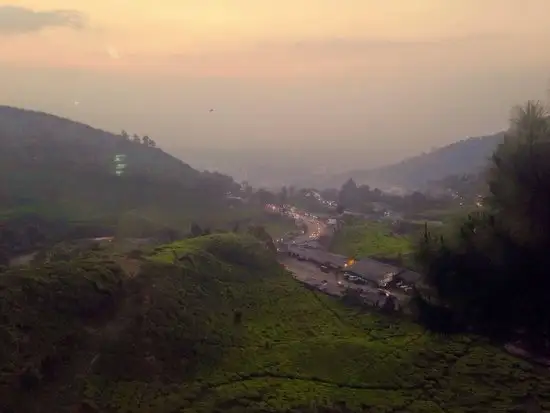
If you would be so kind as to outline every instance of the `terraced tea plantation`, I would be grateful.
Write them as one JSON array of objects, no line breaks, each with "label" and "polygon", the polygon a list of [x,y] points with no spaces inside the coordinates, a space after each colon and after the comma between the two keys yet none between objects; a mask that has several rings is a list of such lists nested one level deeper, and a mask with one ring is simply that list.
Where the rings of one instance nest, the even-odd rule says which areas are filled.
[{"label": "terraced tea plantation", "polygon": [[[52,406],[76,407],[82,412],[202,413],[219,412],[481,412],[527,412],[530,406],[537,406],[543,411],[550,411],[550,377],[547,371],[510,356],[475,337],[447,337],[430,334],[418,325],[347,307],[335,300],[302,287],[252,238],[226,234],[199,238],[162,247],[142,267],[141,273],[126,284],[127,294],[116,315],[94,331],[102,330],[97,342],[76,350],[65,377],[46,385],[35,394],[44,402],[35,411],[53,412]],[[44,388],[55,392],[57,399],[44,396]]]}]

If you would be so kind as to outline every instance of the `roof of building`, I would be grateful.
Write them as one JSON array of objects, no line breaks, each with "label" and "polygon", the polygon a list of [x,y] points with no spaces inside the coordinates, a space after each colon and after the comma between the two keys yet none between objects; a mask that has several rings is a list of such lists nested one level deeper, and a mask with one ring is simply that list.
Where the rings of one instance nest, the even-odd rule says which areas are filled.
[{"label": "roof of building", "polygon": [[347,261],[346,257],[335,254],[329,253],[324,251],[313,249],[302,248],[297,246],[290,246],[289,249],[290,252],[297,254],[307,259],[321,263],[329,263],[336,266],[343,266]]},{"label": "roof of building", "polygon": [[392,265],[383,263],[378,261],[367,258],[362,259],[347,267],[347,270],[358,275],[367,280],[379,283],[387,280],[393,278],[394,275],[399,273],[401,269]]},{"label": "roof of building", "polygon": [[413,284],[420,280],[422,277],[422,275],[416,272],[408,270],[405,270],[397,275],[397,277],[407,283]]}]

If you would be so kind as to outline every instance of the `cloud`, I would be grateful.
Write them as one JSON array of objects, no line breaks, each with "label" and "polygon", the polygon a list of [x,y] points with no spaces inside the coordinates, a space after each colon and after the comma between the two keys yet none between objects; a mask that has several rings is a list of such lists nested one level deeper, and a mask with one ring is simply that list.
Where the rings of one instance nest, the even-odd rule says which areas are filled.
[{"label": "cloud", "polygon": [[74,10],[57,10],[37,11],[22,7],[14,6],[0,6],[0,35],[12,35],[28,33],[40,31],[47,28],[60,27],[70,28],[76,30],[84,28],[87,24],[87,18],[85,14]]}]

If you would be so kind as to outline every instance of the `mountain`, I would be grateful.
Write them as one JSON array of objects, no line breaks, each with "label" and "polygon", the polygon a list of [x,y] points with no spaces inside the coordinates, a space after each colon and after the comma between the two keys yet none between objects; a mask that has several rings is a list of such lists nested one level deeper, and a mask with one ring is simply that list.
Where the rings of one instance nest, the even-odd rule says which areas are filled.
[{"label": "mountain", "polygon": [[0,277],[0,396],[2,412],[156,413],[177,412],[276,413],[442,412],[547,411],[550,404],[550,379],[546,370],[512,357],[477,336],[433,334],[410,321],[369,311],[302,286],[279,263],[265,245],[248,235],[218,234],[165,245],[142,257],[110,256],[99,250],[67,260],[65,256],[32,268],[4,271]]},{"label": "mountain", "polygon": [[[151,229],[188,226],[190,218],[196,219],[224,214],[226,192],[236,186],[232,178],[217,173],[199,172],[180,160],[166,153],[148,139],[145,144],[129,137],[116,135],[49,114],[1,106],[0,111],[0,220],[5,221],[23,215],[35,214],[43,218],[76,222],[94,222],[102,225],[102,235],[106,225],[115,230],[122,229],[134,236],[143,236]],[[39,227],[44,223],[34,220]]]},{"label": "mountain", "polygon": [[398,187],[406,189],[417,189],[423,187],[427,182],[443,178],[449,175],[457,175],[474,173],[480,170],[487,162],[498,144],[503,140],[504,132],[491,135],[465,139],[435,150],[431,152],[408,158],[398,163],[374,169],[362,170],[356,170],[334,176],[325,181],[325,186],[339,187],[350,178],[361,184],[366,184],[384,189],[388,189],[392,187]]}]

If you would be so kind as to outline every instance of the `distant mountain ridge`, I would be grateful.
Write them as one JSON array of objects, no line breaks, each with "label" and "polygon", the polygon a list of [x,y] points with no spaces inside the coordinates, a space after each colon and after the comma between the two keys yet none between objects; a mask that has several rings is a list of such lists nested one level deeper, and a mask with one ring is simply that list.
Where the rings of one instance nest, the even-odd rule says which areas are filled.
[{"label": "distant mountain ridge", "polygon": [[411,157],[397,163],[377,168],[365,170],[355,170],[333,176],[325,184],[325,186],[339,187],[351,177],[358,183],[384,188],[398,187],[411,190],[421,188],[430,181],[441,179],[447,176],[475,173],[486,165],[496,147],[504,139],[504,131],[496,134],[479,137],[468,138],[451,144],[427,153]]}]

